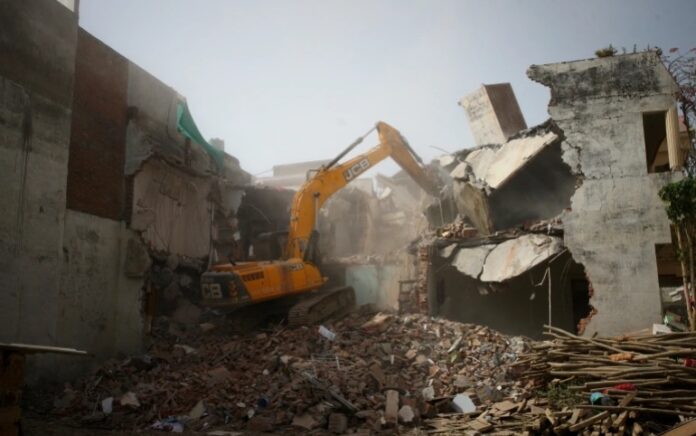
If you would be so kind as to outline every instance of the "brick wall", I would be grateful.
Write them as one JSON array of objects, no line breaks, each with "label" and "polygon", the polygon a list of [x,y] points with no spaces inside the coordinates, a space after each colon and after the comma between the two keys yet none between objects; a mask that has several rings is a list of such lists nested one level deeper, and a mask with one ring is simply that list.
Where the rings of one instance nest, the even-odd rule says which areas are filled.
[{"label": "brick wall", "polygon": [[127,115],[128,61],[120,55],[84,30],[79,29],[76,61],[68,180],[67,185],[67,208],[111,219],[118,220],[122,218],[125,200],[124,168]]}]

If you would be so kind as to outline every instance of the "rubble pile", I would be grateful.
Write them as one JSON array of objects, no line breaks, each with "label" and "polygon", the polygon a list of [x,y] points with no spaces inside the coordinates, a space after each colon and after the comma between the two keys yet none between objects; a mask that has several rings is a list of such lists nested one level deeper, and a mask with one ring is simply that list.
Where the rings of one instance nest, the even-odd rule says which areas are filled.
[{"label": "rubble pile", "polygon": [[347,429],[392,433],[398,425],[415,427],[440,414],[467,414],[487,403],[502,401],[520,390],[518,384],[510,380],[509,367],[528,346],[522,338],[504,336],[486,327],[432,319],[422,315],[379,314],[354,314],[326,325],[290,329],[282,326],[247,335],[231,335],[224,324],[205,323],[194,331],[180,331],[173,322],[156,329],[157,339],[146,355],[108,362],[88,377],[70,387],[56,400],[54,412],[83,426],[94,425],[103,428],[141,429],[150,427],[172,431],[187,429],[195,431],[225,429],[234,430],[332,433],[345,433]]},{"label": "rubble pile", "polygon": [[53,413],[77,425],[138,431],[149,428],[172,432],[191,431],[212,434],[236,434],[241,431],[301,434],[389,434],[400,432],[447,434],[608,434],[625,435],[658,434],[678,424],[696,427],[696,398],[692,392],[696,382],[696,333],[647,334],[616,338],[580,337],[554,327],[545,327],[552,340],[532,342],[520,337],[508,337],[482,326],[454,322],[413,315],[355,314],[325,325],[290,329],[281,325],[251,334],[234,335],[226,322],[206,323],[185,332],[180,324],[161,319],[155,335],[157,339],[146,355],[107,362],[90,376],[67,388],[55,401]]}]

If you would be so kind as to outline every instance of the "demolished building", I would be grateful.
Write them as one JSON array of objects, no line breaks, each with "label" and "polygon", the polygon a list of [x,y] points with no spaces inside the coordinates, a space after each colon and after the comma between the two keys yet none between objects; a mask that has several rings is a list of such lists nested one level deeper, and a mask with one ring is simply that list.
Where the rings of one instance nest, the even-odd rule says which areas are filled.
[{"label": "demolished building", "polygon": [[[409,181],[381,176],[335,195],[319,222],[328,275],[337,283],[355,286],[359,303],[377,303],[381,308],[419,310],[459,320],[487,324],[507,332],[539,335],[544,322],[571,330],[609,334],[641,328],[662,318],[660,291],[680,283],[667,217],[656,194],[662,185],[679,177],[685,150],[680,141],[672,78],[653,52],[531,67],[528,75],[551,89],[550,121],[528,129],[510,88],[502,85],[486,86],[462,103],[479,134],[477,147],[439,159],[441,177],[448,181],[442,197],[426,208]],[[4,4],[0,24],[8,38],[0,39],[0,187],[7,211],[0,220],[0,273],[5,291],[0,296],[0,340],[86,348],[98,358],[142,350],[153,318],[164,313],[183,321],[197,319],[198,276],[213,261],[279,257],[263,245],[263,234],[284,231],[292,191],[246,186],[251,179],[234,158],[200,135],[183,96],[79,27],[76,14],[54,0],[29,0]],[[56,373],[56,357],[34,358],[35,373],[67,377],[82,369],[79,365],[61,365]],[[279,166],[277,176],[300,184],[307,166]],[[407,253],[410,241],[426,231],[423,208],[435,234]]]},{"label": "demolished building", "polygon": [[[32,0],[24,2],[4,2],[0,19],[3,37],[0,41],[0,183],[6,210],[0,219],[0,275],[3,291],[0,295],[0,341],[66,346],[89,350],[95,359],[142,350],[152,318],[163,312],[186,312],[183,295],[196,295],[195,282],[222,240],[219,230],[234,228],[243,186],[250,180],[235,158],[210,145],[198,132],[185,100],[177,92],[79,27],[76,13],[54,0]],[[58,357],[47,355],[33,358],[31,376],[69,377],[80,372],[91,360],[65,357],[71,364],[57,365]]]},{"label": "demolished building", "polygon": [[634,54],[529,67],[528,77],[551,88],[550,120],[541,125],[506,136],[504,129],[511,119],[520,125],[516,100],[509,107],[512,115],[506,114],[496,98],[481,98],[489,93],[489,86],[462,100],[479,105],[463,104],[470,118],[470,127],[483,130],[476,138],[506,137],[501,144],[483,144],[456,154],[454,159],[442,159],[451,178],[451,200],[461,220],[444,226],[422,252],[427,256],[426,273],[421,273],[420,295],[427,295],[429,312],[462,321],[483,323],[505,331],[539,336],[545,323],[586,334],[617,334],[662,321],[661,287],[679,282],[673,256],[658,264],[655,247],[673,253],[670,225],[658,194],[659,188],[682,177],[680,170],[689,146],[680,136],[675,97],[676,84],[655,52]]}]

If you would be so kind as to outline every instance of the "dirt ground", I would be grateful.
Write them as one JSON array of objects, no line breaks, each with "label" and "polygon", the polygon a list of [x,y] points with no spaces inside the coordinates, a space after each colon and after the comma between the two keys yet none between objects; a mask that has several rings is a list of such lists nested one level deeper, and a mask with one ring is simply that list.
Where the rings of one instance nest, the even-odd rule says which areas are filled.
[{"label": "dirt ground", "polygon": [[[26,417],[22,419],[22,436],[125,436],[129,436],[134,434],[148,436],[162,436],[170,433],[154,430],[139,430],[133,431],[87,428],[72,426],[60,421],[43,419],[39,417]],[[180,435],[196,435],[207,434],[204,432],[199,432],[185,431]],[[260,435],[260,433],[240,432],[236,432],[240,436],[251,436]]]}]

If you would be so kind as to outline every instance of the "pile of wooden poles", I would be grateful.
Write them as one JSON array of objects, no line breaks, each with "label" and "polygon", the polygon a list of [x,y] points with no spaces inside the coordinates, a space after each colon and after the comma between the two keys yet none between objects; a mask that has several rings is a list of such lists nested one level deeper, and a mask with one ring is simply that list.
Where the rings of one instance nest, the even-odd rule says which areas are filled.
[{"label": "pile of wooden poles", "polygon": [[[521,379],[534,380],[540,385],[557,384],[577,394],[578,402],[573,408],[577,410],[590,410],[596,413],[589,418],[601,421],[613,413],[619,418],[630,413],[634,416],[662,416],[668,421],[675,421],[696,417],[696,332],[684,332],[653,335],[646,333],[609,338],[591,337],[580,337],[555,327],[545,326],[545,333],[552,339],[532,344],[532,351],[522,356],[513,365],[520,369]],[[595,396],[596,404],[590,404],[590,397],[595,392]]]},{"label": "pile of wooden poles", "polygon": [[512,365],[517,392],[512,388],[509,399],[498,403],[480,403],[475,412],[465,415],[440,415],[425,422],[429,433],[440,434],[467,432],[485,432],[492,435],[536,435],[540,434],[625,435],[660,434],[679,436],[696,434],[696,359],[696,333],[636,334],[613,338],[580,337],[560,329],[546,326],[545,333],[551,339],[530,344],[532,350],[522,355]]}]

